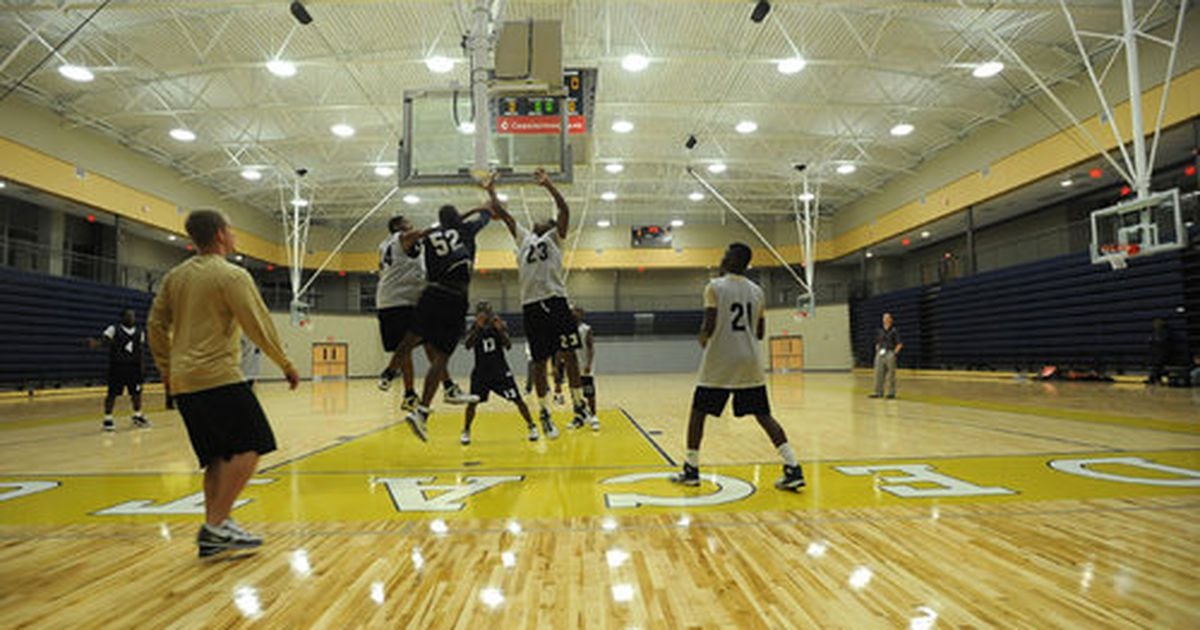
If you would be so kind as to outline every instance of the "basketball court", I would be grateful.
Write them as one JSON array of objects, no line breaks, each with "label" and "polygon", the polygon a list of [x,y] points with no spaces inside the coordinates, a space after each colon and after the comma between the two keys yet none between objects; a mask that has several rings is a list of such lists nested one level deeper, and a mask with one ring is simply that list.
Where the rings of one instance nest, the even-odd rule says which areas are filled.
[{"label": "basketball court", "polygon": [[[1200,389],[1145,385],[1142,355],[1150,318],[1167,319],[1196,350],[1196,138],[1200,138],[1200,48],[1181,35],[1200,24],[1185,2],[824,3],[748,0],[483,0],[407,3],[318,0],[268,3],[32,2],[0,7],[0,90],[0,176],[1,261],[0,340],[40,369],[0,368],[0,627],[729,628],[1198,627],[1200,615]],[[444,203],[467,210],[484,202],[477,182],[495,173],[506,208],[524,227],[552,217],[553,200],[531,182],[542,168],[570,202],[570,232],[561,242],[567,288],[595,330],[599,430],[569,428],[571,403],[552,405],[560,437],[532,440],[516,408],[498,397],[480,405],[468,445],[459,444],[464,410],[436,399],[425,443],[404,422],[402,386],[376,386],[389,355],[380,348],[374,288],[389,216],[430,225]],[[82,354],[76,341],[115,305],[151,300],[166,270],[193,253],[182,219],[197,207],[225,208],[239,234],[237,261],[258,282],[286,350],[305,380],[292,392],[265,358],[255,388],[279,445],[263,457],[232,514],[266,541],[260,548],[197,559],[197,529],[205,518],[204,482],[183,423],[153,376],[145,388],[150,430],[130,427],[128,398],[117,398],[115,433],[99,431],[102,360]],[[772,408],[808,482],[796,492],[776,489],[781,457],[752,417],[708,419],[696,488],[670,482],[685,461],[704,289],[732,240],[753,247],[752,279],[764,287],[762,356]],[[487,300],[516,332],[523,317],[512,237],[498,224],[480,234],[470,301]],[[897,397],[874,398],[878,314],[895,311],[905,346]],[[1107,349],[1097,383],[1036,379],[1037,368],[1055,361],[1068,373]],[[1071,215],[1073,232],[1041,254],[1033,213]],[[115,272],[51,284],[87,261],[111,252]],[[113,247],[52,249],[86,232],[112,235]],[[472,351],[459,349],[448,366],[465,387]],[[506,359],[523,382],[522,331]],[[23,267],[22,229],[42,239]]]}]

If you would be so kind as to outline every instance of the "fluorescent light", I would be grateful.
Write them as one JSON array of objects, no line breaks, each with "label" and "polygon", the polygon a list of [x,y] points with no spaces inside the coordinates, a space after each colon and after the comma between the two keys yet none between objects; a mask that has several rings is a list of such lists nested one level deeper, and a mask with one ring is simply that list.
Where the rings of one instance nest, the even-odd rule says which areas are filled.
[{"label": "fluorescent light", "polygon": [[901,123],[892,127],[890,131],[891,135],[896,136],[906,136],[912,133],[915,127],[911,124],[905,123]]},{"label": "fluorescent light", "polygon": [[931,237],[931,232],[926,230],[927,231],[922,231],[920,234],[921,238],[926,239]]},{"label": "fluorescent light", "polygon": [[597,221],[596,226],[602,228],[607,228],[611,226],[611,222],[606,219],[602,219]]},{"label": "fluorescent light", "polygon": [[59,65],[58,71],[62,76],[70,80],[78,82],[90,82],[94,80],[94,74],[86,67],[70,64]]},{"label": "fluorescent light", "polygon": [[608,173],[615,174],[621,173],[624,169],[623,164],[617,163],[610,163],[605,166],[605,169]]},{"label": "fluorescent light", "polygon": [[810,192],[804,192],[797,196],[800,201],[812,201],[815,199],[815,195]]},{"label": "fluorescent light", "polygon": [[986,78],[994,76],[999,73],[1005,68],[1004,64],[998,61],[990,61],[976,66],[972,72],[973,76],[980,78]]},{"label": "fluorescent light", "polygon": [[786,75],[795,74],[803,70],[807,64],[806,60],[799,56],[781,60],[777,64],[777,71]]},{"label": "fluorescent light", "polygon": [[434,56],[426,59],[425,64],[430,71],[439,74],[451,72],[454,68],[455,60],[441,56]]},{"label": "fluorescent light", "polygon": [[675,219],[670,222],[670,223],[672,227],[681,227],[685,224],[684,220],[680,219]]},{"label": "fluorescent light", "polygon": [[266,63],[266,67],[270,73],[278,77],[285,78],[291,77],[297,75],[297,68],[293,62],[279,59],[274,59]]},{"label": "fluorescent light", "polygon": [[0,189],[2,189],[6,188],[7,185],[6,182],[2,181],[0,181]]},{"label": "fluorescent light", "polygon": [[175,128],[169,131],[169,135],[175,140],[183,142],[193,142],[196,138],[195,133],[187,129],[181,128]]},{"label": "fluorescent light", "polygon": [[874,253],[869,251],[865,253],[866,258],[872,258],[874,257]]},{"label": "fluorescent light", "polygon": [[702,193],[698,192],[693,192],[689,194],[689,200],[697,202],[702,200],[706,197]]},{"label": "fluorescent light", "polygon": [[259,170],[251,168],[246,168],[241,171],[241,177],[247,180],[252,181],[257,181],[262,179],[262,174]]},{"label": "fluorescent light", "polygon": [[235,255],[235,260],[239,261],[240,262],[244,260],[244,256],[242,254],[239,254]]},{"label": "fluorescent light", "polygon": [[506,202],[509,200],[509,196],[505,193],[499,192],[501,193],[497,193],[497,199],[502,202]]},{"label": "fluorescent light", "polygon": [[355,133],[355,129],[352,126],[342,123],[331,125],[330,130],[334,135],[344,138],[352,137]]},{"label": "fluorescent light", "polygon": [[614,201],[617,197],[616,193],[611,191],[604,191],[600,196],[602,200],[607,201]]},{"label": "fluorescent light", "polygon": [[464,121],[459,124],[458,129],[459,133],[466,135],[470,135],[475,133],[476,127],[475,123],[470,121]]},{"label": "fluorescent light", "polygon": [[715,174],[719,174],[724,172],[727,170],[727,166],[721,162],[715,162],[717,163],[710,164],[707,168],[711,173]]},{"label": "fluorescent light", "polygon": [[417,195],[413,194],[406,194],[402,199],[406,204],[413,205],[418,204],[421,200]]},{"label": "fluorescent light", "polygon": [[309,201],[305,199],[301,198],[296,198],[291,201],[291,205],[300,208],[306,207],[309,205]]},{"label": "fluorescent light", "polygon": [[735,130],[739,133],[744,134],[749,134],[754,132],[758,129],[758,125],[752,121],[741,121],[735,126]]},{"label": "fluorescent light", "polygon": [[611,128],[615,132],[624,134],[632,132],[634,129],[634,125],[632,122],[625,120],[618,120],[613,123]]},{"label": "fluorescent light", "polygon": [[640,72],[646,69],[650,63],[649,59],[643,55],[634,53],[625,56],[621,62],[623,69],[630,72]]},{"label": "fluorescent light", "polygon": [[178,237],[174,234],[170,234],[167,236],[167,240],[172,242],[176,241]]},{"label": "fluorescent light", "polygon": [[1068,179],[1063,180],[1060,182],[1060,186],[1064,188],[1071,187],[1073,184],[1073,180],[1068,178]]},{"label": "fluorescent light", "polygon": [[845,175],[852,174],[857,170],[855,165],[851,163],[846,163],[839,165],[836,169],[837,173]]},{"label": "fluorescent light", "polygon": [[379,176],[384,177],[392,176],[395,172],[395,170],[392,166],[386,165],[379,165],[374,168],[374,173]]}]

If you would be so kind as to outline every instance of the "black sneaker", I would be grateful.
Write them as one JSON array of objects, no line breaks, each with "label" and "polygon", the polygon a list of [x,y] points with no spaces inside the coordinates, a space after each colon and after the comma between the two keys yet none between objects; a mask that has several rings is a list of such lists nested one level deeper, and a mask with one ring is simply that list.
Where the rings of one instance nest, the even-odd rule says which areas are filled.
[{"label": "black sneaker", "polygon": [[406,393],[401,405],[401,410],[408,412],[415,411],[420,404],[420,399],[415,392]]},{"label": "black sneaker", "polygon": [[700,485],[699,469],[685,462],[681,472],[669,478],[674,483],[686,486],[696,487]]},{"label": "black sneaker", "polygon": [[263,542],[261,537],[250,534],[234,524],[230,528],[230,520],[215,529],[206,524],[202,525],[197,535],[198,554],[201,558],[236,549],[247,549],[259,547]]},{"label": "black sneaker", "polygon": [[559,433],[552,420],[550,412],[544,408],[540,410],[539,418],[542,426],[542,430],[546,438],[552,440],[557,438]]},{"label": "black sneaker", "polygon": [[799,465],[795,466],[790,466],[784,465],[783,470],[783,477],[777,480],[774,485],[777,489],[798,490],[806,485],[802,469]]},{"label": "black sneaker", "polygon": [[387,391],[390,389],[393,376],[389,375],[387,371],[381,373],[377,386],[380,391]]},{"label": "black sneaker", "polygon": [[111,419],[104,419],[102,425],[102,430],[105,432],[115,432],[115,422]]},{"label": "black sneaker", "polygon": [[147,429],[152,426],[151,422],[143,416],[134,416],[131,418],[133,427],[141,429]]}]

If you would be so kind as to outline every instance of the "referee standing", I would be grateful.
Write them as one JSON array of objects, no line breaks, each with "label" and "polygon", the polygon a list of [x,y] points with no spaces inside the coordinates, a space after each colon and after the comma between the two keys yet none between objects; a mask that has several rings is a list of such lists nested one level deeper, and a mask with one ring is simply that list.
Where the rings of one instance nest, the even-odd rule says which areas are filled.
[{"label": "referee standing", "polygon": [[887,390],[886,397],[890,399],[895,398],[896,390],[896,379],[897,357],[903,347],[902,341],[893,321],[893,316],[889,311],[882,315],[882,327],[877,331],[875,347],[874,372],[875,378],[874,391],[870,398],[881,398],[884,394],[884,386],[886,380]]}]

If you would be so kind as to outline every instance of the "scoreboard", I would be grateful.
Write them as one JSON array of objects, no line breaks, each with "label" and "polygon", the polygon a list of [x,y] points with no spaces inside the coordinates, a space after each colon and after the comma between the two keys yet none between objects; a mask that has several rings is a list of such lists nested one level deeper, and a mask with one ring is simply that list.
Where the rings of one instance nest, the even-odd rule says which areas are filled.
[{"label": "scoreboard", "polygon": [[500,97],[492,102],[492,132],[499,134],[558,134],[561,123],[562,109],[566,107],[570,134],[591,133],[595,103],[597,69],[568,69],[564,71],[565,97],[535,96],[524,95]]}]

